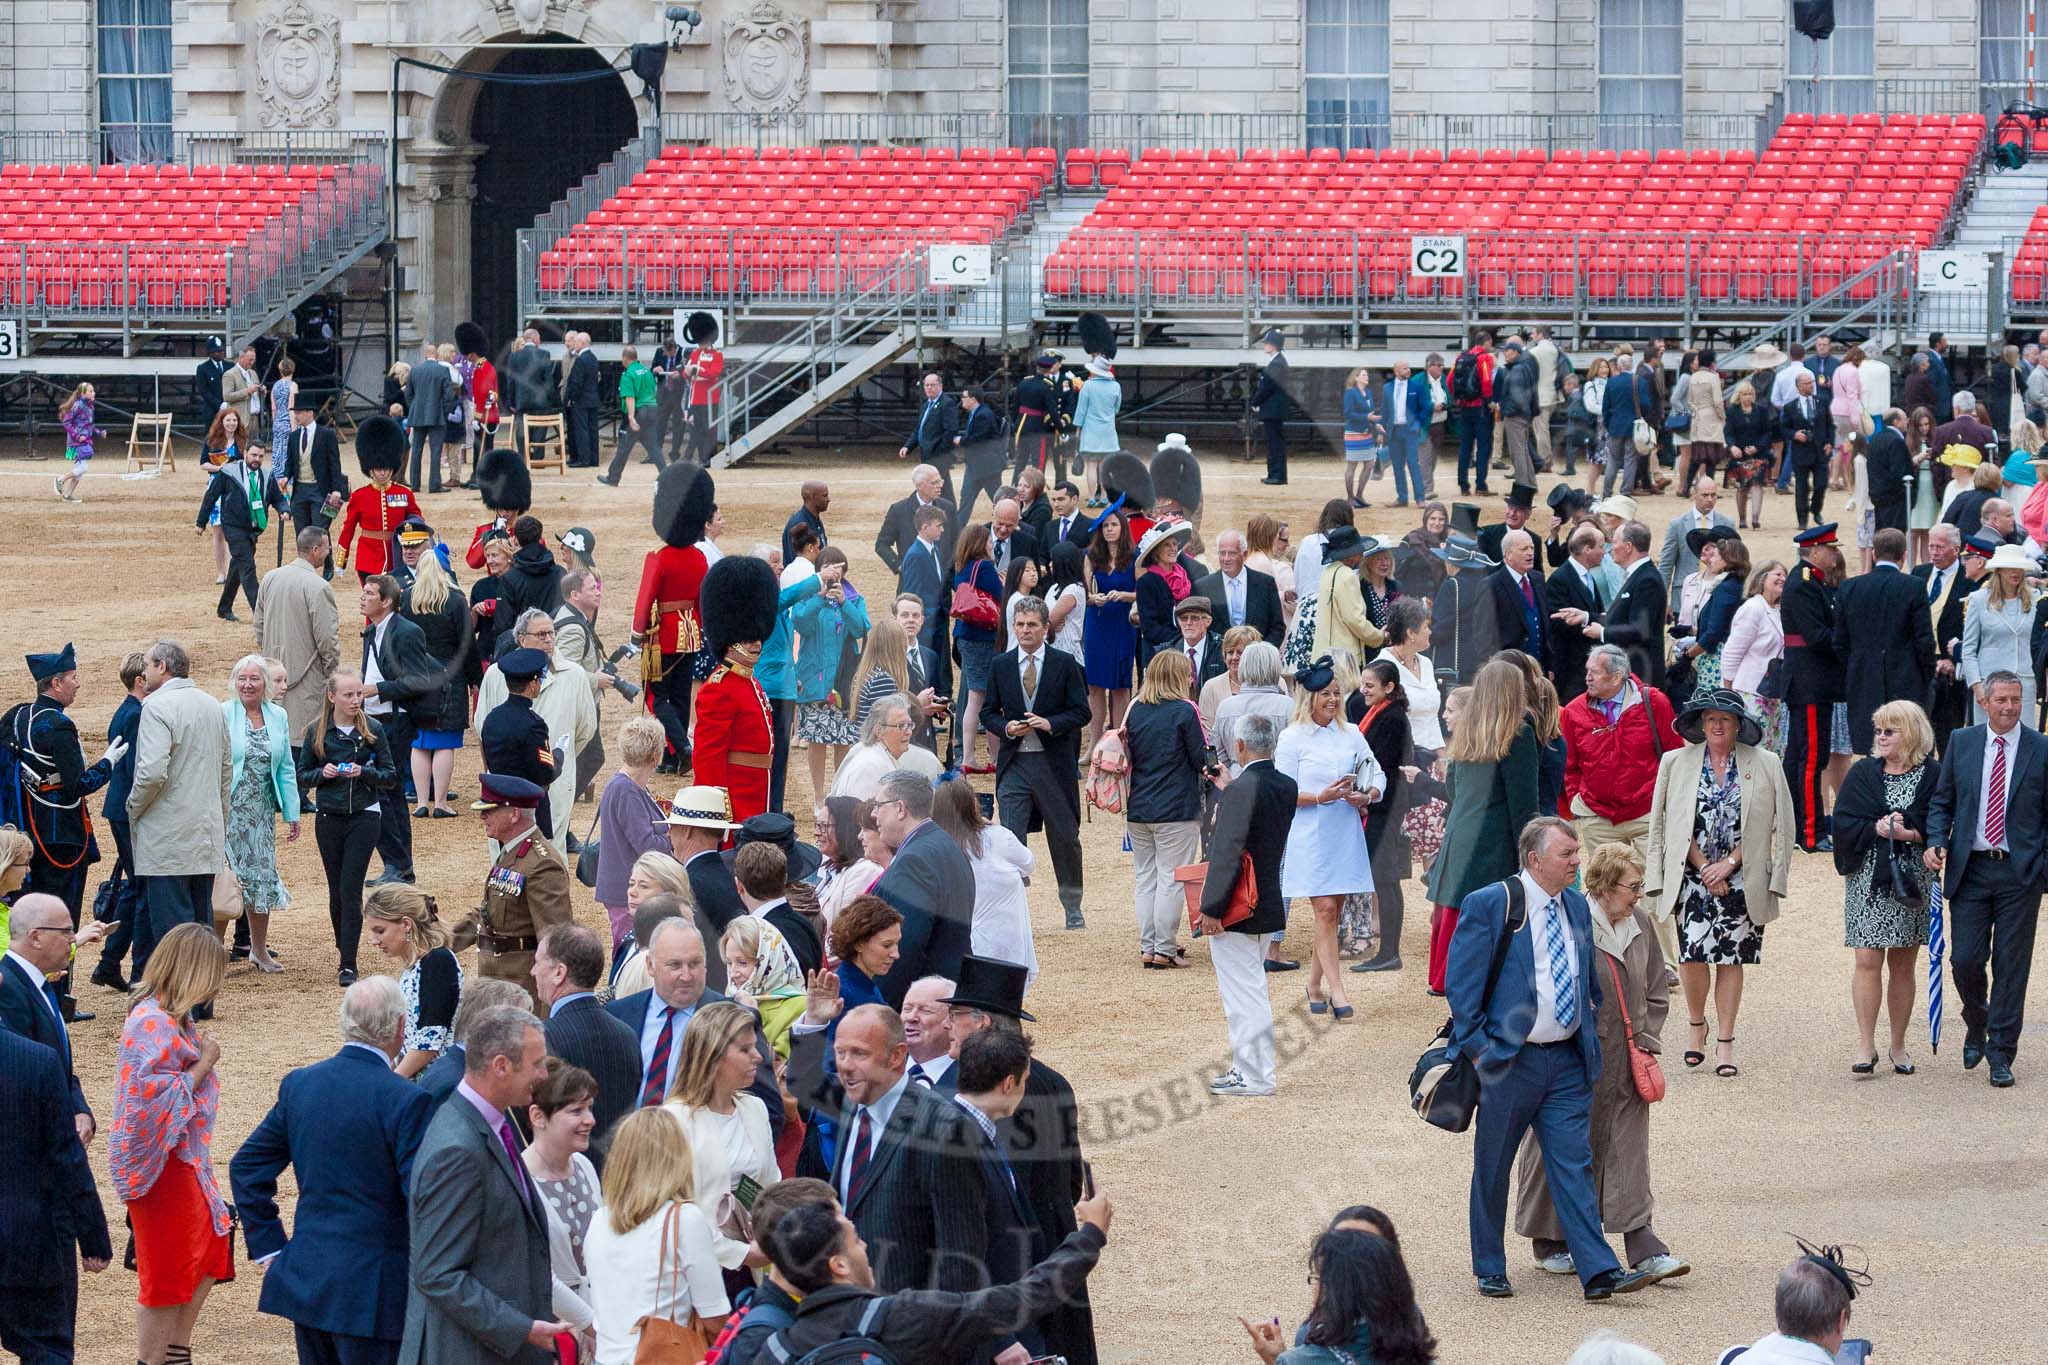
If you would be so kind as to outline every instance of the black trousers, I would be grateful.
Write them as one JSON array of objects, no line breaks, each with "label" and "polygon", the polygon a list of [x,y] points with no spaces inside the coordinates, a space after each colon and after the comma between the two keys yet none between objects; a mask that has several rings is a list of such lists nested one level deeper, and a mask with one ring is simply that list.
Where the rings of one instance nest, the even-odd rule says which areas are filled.
[{"label": "black trousers", "polygon": [[1823,519],[1823,502],[1827,486],[1827,471],[1825,466],[1798,465],[1793,468],[1794,488],[1794,508],[1798,526],[1803,530],[1810,524],[1819,524]]},{"label": "black trousers", "polygon": [[1287,478],[1287,456],[1284,431],[1284,419],[1262,419],[1267,453],[1267,477],[1285,482]]},{"label": "black trousers", "polygon": [[1405,908],[1402,895],[1400,869],[1404,835],[1398,829],[1384,830],[1378,845],[1370,854],[1376,896],[1377,940],[1375,958],[1398,960],[1401,955],[1401,939],[1405,918]]},{"label": "black trousers", "polygon": [[775,812],[783,810],[787,769],[790,755],[796,707],[796,701],[789,699],[774,699],[772,705],[774,728],[768,811]]},{"label": "black trousers", "polygon": [[701,466],[707,464],[716,448],[716,428],[711,405],[692,404],[687,410],[685,457]]},{"label": "black trousers", "polygon": [[1831,755],[1832,702],[1803,702],[1788,704],[1788,736],[1784,758],[1784,769],[1791,791],[1795,821],[1795,839],[1804,851],[1813,852],[1828,829],[1823,783]]},{"label": "black trousers", "polygon": [[663,653],[662,658],[662,677],[648,689],[652,715],[662,724],[672,755],[685,766],[689,752],[688,729],[691,717],[691,694],[694,681],[692,670],[694,655],[683,653]]},{"label": "black trousers", "polygon": [[[363,888],[372,852],[379,847],[380,819],[376,813],[358,812],[350,816],[317,814],[314,831],[328,886],[329,913],[341,968],[355,969],[361,929]],[[395,796],[386,796],[380,804],[386,808],[397,802]]]},{"label": "black trousers", "polygon": [[396,1365],[402,1345],[399,1341],[334,1333],[294,1323],[294,1334],[298,1365]]},{"label": "black trousers", "polygon": [[1876,530],[1895,529],[1903,532],[1908,529],[1908,505],[1904,497],[1882,502],[1873,497],[1873,508]]},{"label": "black trousers", "polygon": [[212,896],[214,875],[187,875],[151,875],[138,878],[143,899],[135,930],[135,972],[139,975],[146,970],[148,960],[158,940],[182,923],[212,924]]},{"label": "black trousers", "polygon": [[1001,484],[1002,469],[1000,465],[981,473],[963,472],[962,488],[965,500],[960,506],[959,524],[965,526],[971,522],[973,509],[978,496],[986,495],[993,506],[997,497],[997,491]]},{"label": "black trousers", "polygon": [[[442,492],[442,456],[447,432],[446,423],[437,422],[427,425],[416,425],[411,429],[410,448],[409,487],[430,492]],[[431,461],[428,467],[430,482],[422,483],[422,454],[430,445]]]},{"label": "black trousers", "polygon": [[2023,882],[2009,859],[1994,859],[1978,854],[1971,857],[1961,881],[1948,903],[1952,938],[1951,966],[1969,1041],[1980,1043],[1989,1059],[2009,1063],[2016,1057],[2021,1030],[2041,893]]},{"label": "black trousers", "polygon": [[74,1360],[74,1339],[77,1293],[77,1261],[71,1254],[60,1257],[59,1283],[55,1285],[25,1286],[0,1286],[0,1350],[18,1357],[24,1365],[70,1365]]},{"label": "black trousers", "polygon": [[666,447],[667,458],[671,463],[682,458],[689,425],[686,411],[679,397],[673,401],[664,396],[659,402],[656,411],[657,443]]},{"label": "black trousers", "polygon": [[1971,694],[1968,685],[1958,678],[1948,680],[1937,679],[1932,685],[1926,705],[1935,735],[1936,753],[1945,754],[1953,731],[1970,723]]},{"label": "black trousers", "polygon": [[410,808],[405,796],[405,787],[410,778],[410,756],[417,731],[410,717],[395,709],[387,716],[379,717],[389,741],[396,771],[392,787],[380,798],[381,826],[375,845],[386,871],[411,872],[413,863]]},{"label": "black trousers", "polygon": [[598,437],[599,415],[595,407],[570,407],[567,412],[566,430],[568,450],[567,464],[576,467],[596,467],[598,460]]},{"label": "black trousers", "polygon": [[256,534],[249,530],[223,524],[222,530],[229,552],[229,567],[217,606],[217,613],[224,615],[232,611],[237,588],[243,590],[252,612],[257,602],[258,579],[255,564]]},{"label": "black trousers", "polygon": [[135,879],[131,827],[129,821],[108,819],[106,823],[117,847],[117,861],[109,877],[121,881],[113,903],[115,918],[103,943],[100,964],[118,970],[128,956],[136,937],[136,923],[142,900],[140,887]]},{"label": "black trousers", "polygon": [[637,444],[645,450],[650,461],[659,469],[665,463],[660,450],[660,433],[657,421],[653,414],[642,414],[640,428],[636,433],[625,418],[621,417],[614,455],[606,473],[608,479],[615,482],[620,478],[633,448]]},{"label": "black trousers", "polygon": [[1079,817],[1064,793],[1076,782],[1072,774],[1059,774],[1047,753],[1017,750],[998,776],[996,793],[1001,823],[1022,843],[1027,842],[1027,833],[1034,816],[1041,822],[1058,887],[1058,896],[1064,910],[1080,910],[1083,890],[1083,859],[1079,836]]}]

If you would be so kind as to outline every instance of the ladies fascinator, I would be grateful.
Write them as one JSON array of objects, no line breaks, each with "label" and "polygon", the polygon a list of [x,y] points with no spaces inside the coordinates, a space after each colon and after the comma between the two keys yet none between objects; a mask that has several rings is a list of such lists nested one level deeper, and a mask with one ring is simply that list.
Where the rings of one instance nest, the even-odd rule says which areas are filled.
[{"label": "ladies fascinator", "polygon": [[1334,661],[1330,655],[1325,654],[1292,675],[1296,684],[1311,693],[1319,692],[1331,685],[1335,678]]},{"label": "ladies fascinator", "polygon": [[429,923],[438,923],[438,907],[436,899],[431,895],[424,895],[426,918]]},{"label": "ladies fascinator", "polygon": [[1804,1254],[1802,1258],[1827,1272],[1844,1288],[1850,1300],[1855,1300],[1859,1287],[1869,1287],[1873,1281],[1866,1268],[1859,1266],[1853,1267],[1845,1263],[1850,1249],[1840,1245],[1824,1244],[1812,1244],[1795,1235],[1794,1241]]}]

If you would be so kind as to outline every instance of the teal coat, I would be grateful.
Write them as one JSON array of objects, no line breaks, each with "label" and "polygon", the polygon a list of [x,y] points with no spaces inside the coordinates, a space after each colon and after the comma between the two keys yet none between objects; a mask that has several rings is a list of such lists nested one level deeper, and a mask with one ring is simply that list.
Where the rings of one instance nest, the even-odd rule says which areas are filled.
[{"label": "teal coat", "polygon": [[1107,454],[1122,449],[1116,426],[1116,418],[1121,406],[1121,389],[1117,380],[1092,376],[1081,386],[1072,417],[1073,426],[1079,431],[1079,450],[1087,454]]},{"label": "teal coat", "polygon": [[769,639],[763,643],[762,652],[754,670],[754,678],[767,697],[776,700],[793,700],[797,692],[793,675],[791,618],[794,606],[821,593],[821,582],[817,575],[813,574],[782,590],[779,595],[776,625]]},{"label": "teal coat", "polygon": [[849,586],[844,602],[834,607],[821,592],[798,603],[790,613],[798,643],[794,667],[795,700],[800,703],[827,702],[837,679],[840,664],[849,642],[864,639],[871,625],[865,602]]},{"label": "teal coat", "polygon": [[[282,706],[266,701],[263,708],[270,753],[271,782],[278,809],[287,823],[301,819],[301,804],[288,719]],[[245,713],[239,697],[231,697],[222,704],[225,723],[228,731],[233,772],[230,789],[241,779],[248,748]]]},{"label": "teal coat", "polygon": [[1518,871],[1517,840],[1524,825],[1539,813],[1539,778],[1542,754],[1532,725],[1524,719],[1505,758],[1497,763],[1450,763],[1448,777],[1450,796],[1443,843],[1430,871],[1430,896],[1433,904],[1455,907],[1472,891],[1514,875]]}]

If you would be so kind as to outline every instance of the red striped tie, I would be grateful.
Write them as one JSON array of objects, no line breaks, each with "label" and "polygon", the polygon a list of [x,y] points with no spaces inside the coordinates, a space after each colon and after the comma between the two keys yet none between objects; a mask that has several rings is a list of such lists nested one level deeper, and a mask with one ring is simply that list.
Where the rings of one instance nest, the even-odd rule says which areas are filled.
[{"label": "red striped tie", "polygon": [[2004,845],[2006,839],[2005,818],[2006,794],[2006,738],[1998,735],[1995,739],[1995,751],[1990,776],[1990,788],[1985,825],[1985,840],[1995,848]]},{"label": "red striped tie", "polygon": [[[665,1097],[673,1038],[675,1011],[670,1007],[657,1037],[647,1069],[639,1102],[640,1107],[649,1107],[661,1104]],[[665,1007],[656,1003],[657,1008]]]},{"label": "red striped tie", "polygon": [[849,1158],[849,1170],[846,1189],[846,1200],[849,1205],[858,1196],[871,1155],[869,1137],[869,1111],[864,1107],[858,1112],[852,1136],[852,1148]]}]

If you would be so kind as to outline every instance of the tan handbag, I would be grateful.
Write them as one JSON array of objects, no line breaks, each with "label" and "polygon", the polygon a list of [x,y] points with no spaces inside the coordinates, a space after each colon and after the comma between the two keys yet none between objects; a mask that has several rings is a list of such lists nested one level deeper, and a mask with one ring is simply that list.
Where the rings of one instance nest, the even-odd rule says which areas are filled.
[{"label": "tan handbag", "polygon": [[216,921],[232,921],[242,918],[244,911],[244,897],[238,878],[223,859],[223,864],[213,879],[211,903],[212,915]]},{"label": "tan handbag", "polygon": [[[687,1321],[679,1322],[649,1314],[639,1319],[635,1326],[639,1336],[633,1359],[635,1365],[699,1365],[710,1350],[712,1339],[694,1308],[688,1308]],[[662,1287],[665,1281],[680,1289],[683,1282],[682,1268],[676,1260],[680,1249],[677,1228],[680,1204],[671,1204],[664,1222],[656,1285],[656,1300],[662,1300]]]}]

